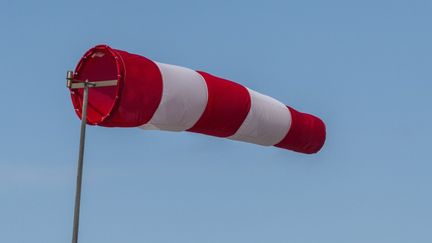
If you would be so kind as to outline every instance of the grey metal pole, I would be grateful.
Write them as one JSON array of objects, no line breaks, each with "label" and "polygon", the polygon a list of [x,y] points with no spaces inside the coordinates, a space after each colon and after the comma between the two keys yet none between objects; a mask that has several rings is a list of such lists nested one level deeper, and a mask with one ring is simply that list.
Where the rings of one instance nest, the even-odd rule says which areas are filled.
[{"label": "grey metal pole", "polygon": [[82,185],[83,164],[84,160],[85,136],[87,120],[87,108],[88,104],[89,88],[100,87],[115,86],[118,84],[118,80],[102,80],[95,82],[89,82],[88,80],[82,81],[73,79],[74,75],[73,71],[67,71],[66,81],[67,80],[66,86],[70,89],[76,89],[83,88],[83,101],[82,106],[81,127],[80,134],[79,153],[77,170],[76,191],[75,198],[74,215],[73,228],[72,243],[78,243],[79,220],[80,214],[81,191]]},{"label": "grey metal pole", "polygon": [[83,98],[82,111],[82,117],[80,133],[79,155],[78,159],[77,174],[76,187],[75,202],[74,213],[73,230],[72,243],[77,243],[78,241],[79,222],[80,210],[81,193],[82,183],[83,165],[85,142],[85,137],[87,118],[88,93],[89,87],[88,82],[87,80],[84,84]]}]

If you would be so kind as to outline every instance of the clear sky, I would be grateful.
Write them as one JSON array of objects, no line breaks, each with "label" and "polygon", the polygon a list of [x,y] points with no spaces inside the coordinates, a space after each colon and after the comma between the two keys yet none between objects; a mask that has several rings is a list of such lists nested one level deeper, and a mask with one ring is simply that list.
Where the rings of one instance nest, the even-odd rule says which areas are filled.
[{"label": "clear sky", "polygon": [[45,1],[0,0],[0,82],[1,86],[0,109],[0,243],[49,243],[70,242],[71,236],[76,164],[79,134],[79,120],[74,113],[65,81],[65,71],[74,68],[81,55],[90,47],[103,43],[160,61],[206,71],[236,81],[299,109],[322,117],[327,124],[328,136],[326,145],[318,155],[304,155],[271,147],[265,147],[195,134],[88,127],[80,236],[80,243],[150,242],[155,243],[316,243],[366,243],[432,242],[432,127],[432,4],[431,0],[295,1],[159,1]]}]

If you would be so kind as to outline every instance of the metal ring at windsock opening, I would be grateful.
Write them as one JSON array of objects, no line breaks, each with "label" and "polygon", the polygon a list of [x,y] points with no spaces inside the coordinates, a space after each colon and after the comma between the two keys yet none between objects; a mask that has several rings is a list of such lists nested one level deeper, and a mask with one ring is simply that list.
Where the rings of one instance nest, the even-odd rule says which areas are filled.
[{"label": "metal ring at windsock opening", "polygon": [[[78,80],[96,82],[106,80],[118,80],[116,86],[94,88],[89,90],[87,124],[109,127],[138,127],[146,129],[154,129],[174,131],[188,131],[268,146],[274,146],[303,153],[316,153],[321,149],[325,141],[326,129],[322,120],[312,115],[299,112],[268,96],[259,93],[234,82],[211,75],[207,73],[173,65],[165,64],[152,61],[142,56],[111,48],[106,45],[100,45],[88,50],[76,67],[73,79]],[[81,117],[82,89],[71,89],[72,101],[78,116]]]},{"label": "metal ring at windsock opening", "polygon": [[[87,80],[95,82],[110,79],[118,79],[118,85],[111,87],[103,87],[89,90],[89,95],[87,120],[88,124],[110,127],[133,127],[143,125],[149,120],[159,104],[162,90],[162,86],[161,75],[156,65],[151,61],[143,57],[118,50],[113,49],[106,45],[99,45],[89,50],[83,57],[78,64],[75,71],[74,79],[79,80]],[[72,90],[72,101],[79,117],[81,117],[82,90]]]}]

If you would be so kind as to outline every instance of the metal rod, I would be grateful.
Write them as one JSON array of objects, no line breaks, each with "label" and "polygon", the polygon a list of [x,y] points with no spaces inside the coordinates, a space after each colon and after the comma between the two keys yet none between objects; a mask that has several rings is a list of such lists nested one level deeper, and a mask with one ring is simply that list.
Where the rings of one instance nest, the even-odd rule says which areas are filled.
[{"label": "metal rod", "polygon": [[79,155],[78,159],[77,174],[76,187],[75,202],[74,213],[73,230],[72,243],[77,243],[78,241],[79,222],[80,210],[81,193],[82,183],[83,165],[84,159],[85,137],[87,118],[88,93],[89,88],[88,85],[88,80],[84,84],[82,111],[82,114],[80,134]]},{"label": "metal rod", "polygon": [[73,228],[72,243],[78,243],[79,220],[80,214],[81,191],[82,185],[83,166],[84,158],[85,138],[87,119],[87,112],[89,87],[90,88],[98,87],[115,86],[118,84],[118,80],[105,80],[89,82],[89,80],[82,81],[78,80],[74,80],[74,71],[67,71],[66,81],[67,79],[66,85],[70,90],[74,89],[83,88],[83,99],[82,108],[80,137],[79,150],[78,162],[77,168],[76,191],[75,198],[74,215]]},{"label": "metal rod", "polygon": [[[117,85],[118,81],[119,80],[102,80],[104,81],[92,82],[88,82],[87,81],[87,86],[96,87],[102,87],[113,86]],[[67,84],[70,89],[84,88],[84,87],[86,84],[85,82],[71,82]],[[78,81],[76,80],[71,80],[74,81]]]}]

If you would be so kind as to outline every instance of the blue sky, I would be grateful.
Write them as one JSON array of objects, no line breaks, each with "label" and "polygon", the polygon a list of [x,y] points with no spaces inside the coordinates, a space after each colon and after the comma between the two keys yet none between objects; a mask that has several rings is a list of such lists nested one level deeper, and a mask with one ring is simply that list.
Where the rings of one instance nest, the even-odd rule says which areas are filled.
[{"label": "blue sky", "polygon": [[307,1],[81,1],[22,1],[0,0],[1,93],[0,98],[0,242],[16,243],[33,242],[53,243],[70,242],[79,129],[79,120],[74,113],[64,79],[66,70],[74,68],[81,55],[90,47],[103,43],[160,61],[206,71],[241,83],[251,88],[274,97],[300,110],[316,114],[326,121],[328,132],[327,143],[320,154],[309,156],[270,147],[264,147],[194,134],[88,127],[80,242],[225,243],[253,243],[320,242],[339,243],[432,242],[432,182],[431,129],[432,109],[432,2],[424,0]]}]

